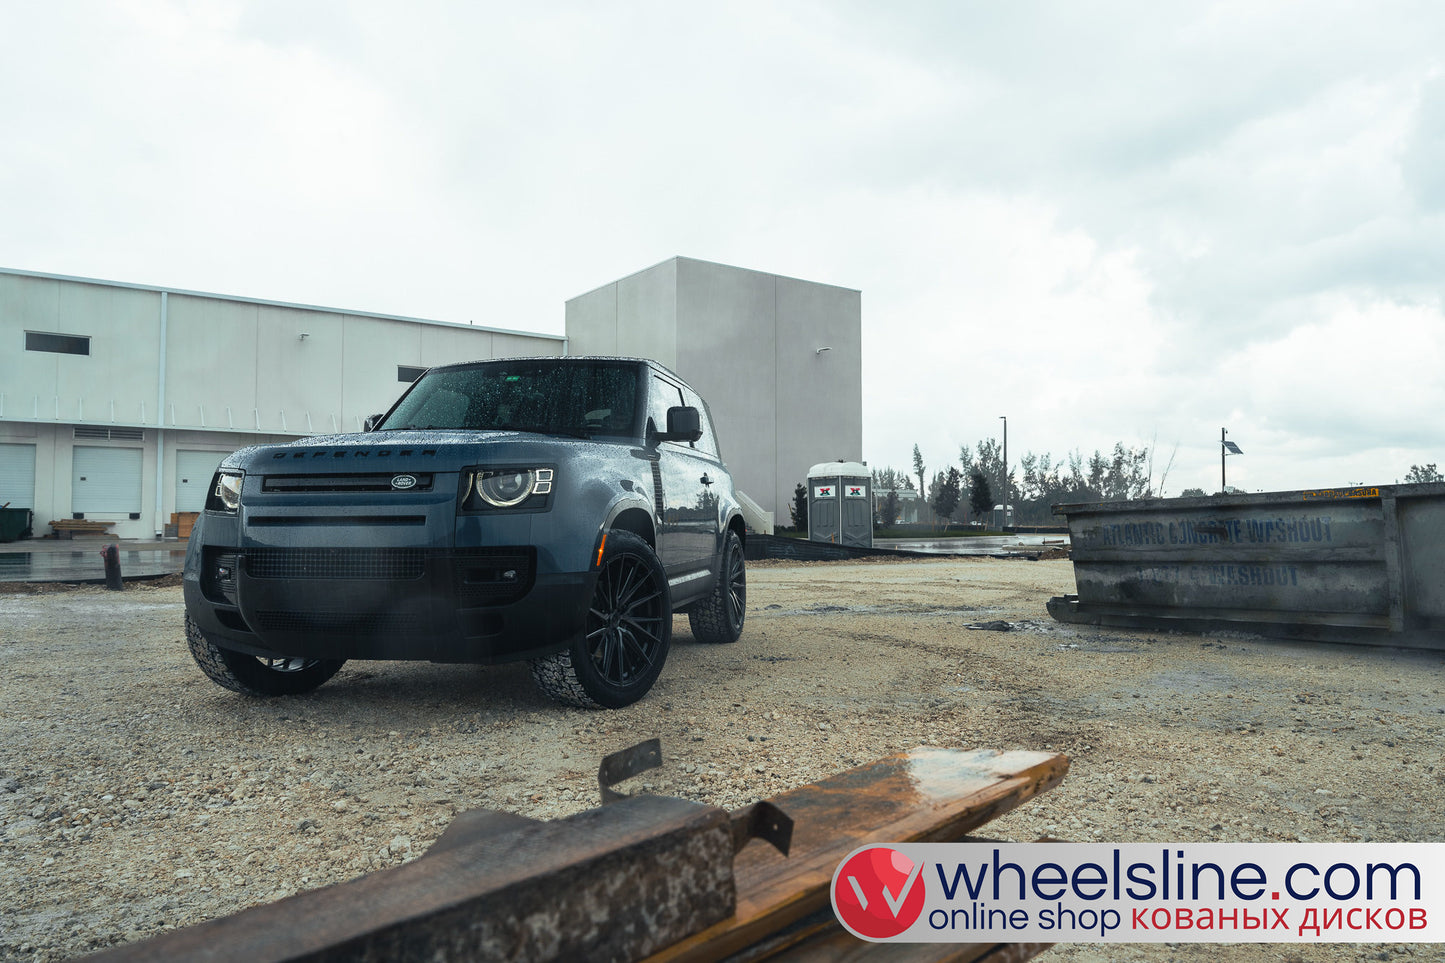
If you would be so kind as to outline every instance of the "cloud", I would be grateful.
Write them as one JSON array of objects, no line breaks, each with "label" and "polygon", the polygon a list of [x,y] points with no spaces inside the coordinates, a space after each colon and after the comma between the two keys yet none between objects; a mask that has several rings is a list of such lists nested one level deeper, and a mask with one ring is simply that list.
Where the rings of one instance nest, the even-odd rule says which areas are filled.
[{"label": "cloud", "polygon": [[1437,400],[1425,364],[1439,348],[1438,251],[1445,247],[1445,89],[1436,41],[1445,16],[1435,4],[1330,2],[913,4],[545,5],[248,0],[203,4],[135,0],[16,7],[7,26],[21,41],[0,64],[0,102],[9,130],[0,152],[0,265],[559,333],[563,300],[678,253],[862,289],[865,327],[865,458],[906,467],[916,440],[934,465],[1010,423],[1010,452],[1180,443],[1173,479],[1211,488],[1221,424],[1247,449],[1229,468],[1256,487],[1298,487],[1394,473],[1445,456],[1422,411]]}]

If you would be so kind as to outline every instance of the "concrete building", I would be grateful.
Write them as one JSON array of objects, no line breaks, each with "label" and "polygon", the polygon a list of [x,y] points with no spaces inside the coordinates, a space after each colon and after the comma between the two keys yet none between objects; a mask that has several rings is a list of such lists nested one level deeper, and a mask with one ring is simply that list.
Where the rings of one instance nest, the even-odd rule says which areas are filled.
[{"label": "concrete building", "polygon": [[411,381],[431,365],[486,358],[575,354],[624,354],[655,358],[690,380],[711,405],[726,459],[741,489],[786,525],[794,486],[817,461],[861,458],[861,327],[860,292],[684,258],[675,258],[566,302],[566,337],[0,268],[0,502],[35,510],[35,535],[47,534],[49,521],[77,517],[114,523],[111,532],[122,539],[160,535],[173,513],[201,510],[214,469],[228,453],[243,446],[360,429],[366,416],[386,410]]},{"label": "concrete building", "polygon": [[717,423],[723,455],[739,487],[786,526],[795,485],[805,481],[809,467],[821,461],[862,461],[861,298],[860,291],[682,257],[676,257],[567,301],[566,330],[571,354],[639,355],[659,360],[691,383],[707,401]]},{"label": "concrete building", "polygon": [[566,342],[560,337],[130,284],[0,269],[0,504],[34,508],[36,536],[47,533],[49,521],[75,516],[115,523],[111,531],[124,539],[161,534],[172,513],[200,510],[214,469],[226,454],[245,445],[293,439],[304,435],[359,430],[366,416],[384,410],[427,366],[461,360],[512,356],[565,354]]}]

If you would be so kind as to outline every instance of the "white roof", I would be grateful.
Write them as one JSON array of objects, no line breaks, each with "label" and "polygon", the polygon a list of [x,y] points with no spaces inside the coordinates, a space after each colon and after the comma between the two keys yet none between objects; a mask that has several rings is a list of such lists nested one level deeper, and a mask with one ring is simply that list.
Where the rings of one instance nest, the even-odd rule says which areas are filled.
[{"label": "white roof", "polygon": [[808,478],[845,476],[850,477],[871,477],[871,471],[867,466],[859,462],[852,462],[837,461],[818,464],[809,469]]}]

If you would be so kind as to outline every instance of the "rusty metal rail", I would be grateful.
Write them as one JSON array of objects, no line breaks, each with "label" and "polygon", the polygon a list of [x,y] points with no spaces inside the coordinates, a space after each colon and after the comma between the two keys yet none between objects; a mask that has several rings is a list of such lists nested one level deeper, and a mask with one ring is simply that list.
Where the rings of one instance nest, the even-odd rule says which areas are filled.
[{"label": "rusty metal rail", "polygon": [[1060,621],[1124,626],[1202,630],[1228,628],[1285,638],[1445,649],[1445,483],[1310,490],[1249,495],[1062,505],[1053,510],[1068,518],[1078,595],[1052,598],[1048,611]]},{"label": "rusty metal rail", "polygon": [[[833,918],[827,892],[833,869],[850,851],[868,842],[953,841],[1060,782],[1069,768],[1066,757],[1052,753],[975,751],[920,748],[836,775],[734,812],[680,799],[618,794],[612,785],[661,761],[654,741],[604,760],[598,778],[609,804],[549,823],[480,809],[460,815],[424,856],[414,862],[97,954],[93,962],[181,959],[255,963],[274,961],[592,960],[711,961],[896,958],[900,946],[867,944],[845,933]],[[909,959],[1011,961],[1031,958],[1043,945],[992,944],[911,946]],[[773,844],[745,843],[758,836]]]}]

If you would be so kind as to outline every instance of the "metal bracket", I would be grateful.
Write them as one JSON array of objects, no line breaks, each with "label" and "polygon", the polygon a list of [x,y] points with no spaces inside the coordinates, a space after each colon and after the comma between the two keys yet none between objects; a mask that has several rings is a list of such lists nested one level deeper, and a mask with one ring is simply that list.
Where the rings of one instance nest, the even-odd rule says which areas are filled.
[{"label": "metal bracket", "polygon": [[766,801],[758,801],[732,813],[731,819],[734,855],[740,852],[750,839],[757,838],[770,842],[783,856],[788,856],[794,821],[775,805]]},{"label": "metal bracket", "polygon": [[[780,809],[767,801],[759,801],[731,813],[730,818],[734,855],[741,851],[752,838],[764,839],[787,857],[793,830],[793,820]],[[660,767],[662,763],[660,739],[654,738],[603,757],[598,769],[598,783],[603,806],[630,797],[612,788],[617,784],[648,770]]]},{"label": "metal bracket", "polygon": [[660,767],[662,763],[660,739],[654,738],[603,757],[599,766],[598,779],[602,805],[628,798],[627,794],[617,792],[612,787],[625,780],[648,770]]}]

